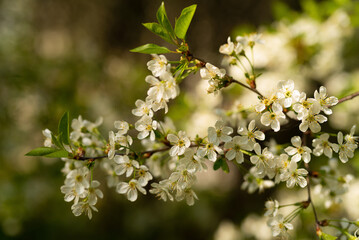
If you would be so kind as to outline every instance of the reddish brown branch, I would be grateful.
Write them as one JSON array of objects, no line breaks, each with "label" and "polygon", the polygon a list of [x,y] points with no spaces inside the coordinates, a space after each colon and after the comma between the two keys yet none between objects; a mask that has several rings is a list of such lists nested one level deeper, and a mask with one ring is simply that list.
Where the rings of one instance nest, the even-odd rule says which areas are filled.
[{"label": "reddish brown branch", "polygon": [[343,97],[344,98],[339,99],[338,104],[339,104],[346,101],[350,100],[358,96],[359,96],[359,91],[357,92],[356,92],[347,96]]}]

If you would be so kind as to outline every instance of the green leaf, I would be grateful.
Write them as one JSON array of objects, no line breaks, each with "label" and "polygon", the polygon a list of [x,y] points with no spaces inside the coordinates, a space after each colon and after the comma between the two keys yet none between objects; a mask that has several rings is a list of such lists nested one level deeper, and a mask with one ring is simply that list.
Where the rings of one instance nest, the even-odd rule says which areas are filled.
[{"label": "green leaf", "polygon": [[55,158],[68,157],[69,153],[66,151],[48,147],[40,147],[35,149],[34,149],[24,155],[27,156],[42,156],[46,157]]},{"label": "green leaf", "polygon": [[52,134],[51,133],[52,143],[58,147],[63,149],[64,148],[62,144],[60,143],[59,139],[56,135]]},{"label": "green leaf", "polygon": [[158,10],[156,16],[159,23],[169,34],[171,37],[171,38],[175,39],[175,35],[171,24],[170,23],[167,16],[164,4],[164,2],[162,2],[161,5]]},{"label": "green leaf", "polygon": [[157,23],[143,23],[143,27],[144,26],[149,30],[155,34],[159,36],[166,41],[172,44],[173,44],[173,42],[170,35],[164,27]]},{"label": "green leaf", "polygon": [[185,39],[186,34],[192,20],[194,14],[196,10],[197,5],[192,5],[188,7],[183,9],[180,16],[176,21],[174,30],[177,37],[181,39]]},{"label": "green leaf", "polygon": [[321,237],[322,240],[336,240],[337,238],[337,237],[327,234],[323,232],[320,234],[322,234]]},{"label": "green leaf", "polygon": [[55,158],[64,158],[62,157],[66,158],[69,157],[69,153],[67,151],[63,150],[58,150],[58,151],[45,155],[44,156],[44,157]]},{"label": "green leaf", "polygon": [[61,119],[59,123],[58,129],[59,139],[60,142],[67,145],[70,145],[69,132],[69,113],[67,112],[65,112]]},{"label": "green leaf", "polygon": [[216,170],[217,170],[221,167],[222,163],[222,159],[217,159],[213,166],[213,169]]},{"label": "green leaf", "polygon": [[225,159],[224,160],[223,158],[221,167],[224,172],[229,173],[229,167]]},{"label": "green leaf", "polygon": [[135,52],[147,54],[156,54],[171,53],[171,51],[165,47],[162,47],[155,44],[147,44],[140,46],[129,51],[134,52]]},{"label": "green leaf", "polygon": [[220,158],[217,159],[213,166],[214,171],[215,170],[219,170],[217,169],[222,168],[223,171],[227,173],[229,172],[229,168],[227,163],[225,159],[220,157]]}]

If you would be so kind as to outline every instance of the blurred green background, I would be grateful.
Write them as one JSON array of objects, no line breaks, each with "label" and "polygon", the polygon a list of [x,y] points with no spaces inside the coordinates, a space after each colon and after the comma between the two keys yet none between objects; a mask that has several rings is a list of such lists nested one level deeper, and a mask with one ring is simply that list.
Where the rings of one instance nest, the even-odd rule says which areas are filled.
[{"label": "blurred green background", "polygon": [[[142,196],[135,203],[131,203],[111,189],[107,189],[103,181],[101,188],[105,196],[97,205],[99,211],[90,222],[85,216],[74,217],[60,190],[64,177],[60,171],[63,161],[25,157],[24,153],[43,144],[42,130],[46,128],[55,130],[59,119],[66,110],[74,118],[80,115],[92,121],[101,115],[104,119],[103,131],[104,135],[113,128],[113,121],[122,119],[134,123],[131,113],[135,100],[145,98],[148,85],[143,80],[149,73],[145,66],[150,56],[128,52],[133,48],[146,43],[167,44],[142,27],[141,23],[155,21],[155,14],[161,2],[140,0],[136,1],[112,0],[93,1],[83,0],[0,0],[0,200],[0,239],[213,239],[220,224],[227,221],[239,226],[245,217],[252,213],[263,214],[263,202],[275,191],[271,189],[265,193],[249,195],[240,189],[241,177],[236,169],[231,170],[230,177],[223,174],[224,181],[198,191],[199,201],[192,208],[183,203],[163,203],[150,196]],[[278,31],[273,22],[280,21],[289,24],[303,15],[320,22],[325,21],[337,8],[343,8],[351,17],[350,27],[353,33],[345,38],[345,47],[340,58],[345,59],[344,70],[350,74],[358,68],[359,47],[358,42],[359,5],[350,1],[309,1],[241,0],[217,1],[213,0],[189,1],[172,0],[165,2],[170,21],[179,15],[181,9],[195,3],[199,5],[187,37],[190,46],[194,54],[220,66],[221,59],[217,48],[226,41],[227,36],[264,29],[269,32]],[[169,113],[180,127],[185,114],[190,114],[194,106],[188,98],[182,96],[170,106],[176,109]],[[340,94],[344,95],[358,88],[358,78],[354,75],[349,75]],[[181,91],[191,90],[198,80],[197,76],[181,85]],[[323,81],[316,78],[306,87],[312,91]],[[227,101],[234,101],[239,91],[229,89]],[[249,235],[240,239],[258,239]],[[355,117],[348,125],[359,121]],[[104,179],[99,171],[97,179]],[[306,239],[312,239],[313,235],[308,234]],[[344,113],[351,106],[343,107]],[[313,229],[309,227],[308,232],[314,233]],[[231,187],[222,187],[227,183]]]}]

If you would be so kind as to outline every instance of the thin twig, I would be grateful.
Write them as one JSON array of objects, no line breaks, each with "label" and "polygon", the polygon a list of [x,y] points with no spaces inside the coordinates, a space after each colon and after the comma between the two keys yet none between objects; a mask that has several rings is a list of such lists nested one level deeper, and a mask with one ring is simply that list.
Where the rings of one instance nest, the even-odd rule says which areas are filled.
[{"label": "thin twig", "polygon": [[248,86],[239,81],[236,80],[231,77],[229,78],[231,78],[231,82],[237,83],[238,84],[245,88],[246,88],[251,91],[255,93],[261,97],[261,98],[265,98],[264,97],[257,89],[253,88],[251,88]]},{"label": "thin twig", "polygon": [[[319,228],[320,224],[317,214],[312,198],[311,194],[310,179],[310,170],[309,165],[308,163],[304,163],[305,168],[308,172],[307,177],[306,175],[307,185],[307,189],[308,197],[307,201],[312,207],[313,212],[316,224],[316,228]],[[303,132],[302,140],[303,146],[306,146],[307,144],[307,138],[311,132],[310,130],[304,133]]]},{"label": "thin twig", "polygon": [[339,104],[346,101],[350,100],[358,96],[359,96],[359,91],[358,91],[354,93],[344,97],[340,99],[339,98],[338,104]]},{"label": "thin twig", "polygon": [[[170,150],[171,146],[167,147],[165,147],[163,148],[150,150],[141,152],[138,154],[132,152],[133,155],[138,155],[136,156],[141,157],[145,156],[148,157],[154,154],[154,153],[167,151]],[[108,158],[108,155],[101,155],[103,156],[91,157],[76,157],[76,156],[72,159],[77,160],[85,161],[88,160],[95,160],[104,158]],[[121,156],[125,155],[129,155],[125,153],[115,153],[115,155]],[[190,147],[197,147],[200,145],[195,144],[191,144]]]}]

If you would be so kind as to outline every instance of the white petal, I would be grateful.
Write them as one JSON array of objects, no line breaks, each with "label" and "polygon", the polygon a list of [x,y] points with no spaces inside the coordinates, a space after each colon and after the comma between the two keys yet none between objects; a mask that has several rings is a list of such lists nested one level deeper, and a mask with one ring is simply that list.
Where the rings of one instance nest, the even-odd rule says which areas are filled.
[{"label": "white petal", "polygon": [[123,194],[127,192],[129,188],[129,187],[128,183],[124,182],[122,182],[118,184],[116,189],[118,193]]},{"label": "white petal", "polygon": [[127,196],[128,200],[134,202],[137,198],[137,190],[135,189],[130,189],[127,194]]}]

